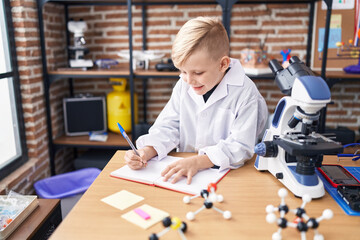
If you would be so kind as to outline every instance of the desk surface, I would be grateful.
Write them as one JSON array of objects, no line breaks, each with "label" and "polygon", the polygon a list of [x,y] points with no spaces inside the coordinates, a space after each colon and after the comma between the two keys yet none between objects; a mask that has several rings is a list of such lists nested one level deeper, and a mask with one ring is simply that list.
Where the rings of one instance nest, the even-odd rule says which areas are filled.
[{"label": "desk surface", "polygon": [[[232,211],[233,218],[229,220],[225,220],[222,215],[212,209],[204,210],[196,216],[195,220],[189,221],[184,217],[188,211],[195,211],[203,205],[203,198],[194,199],[189,205],[182,202],[183,194],[160,188],[109,177],[110,173],[124,165],[123,157],[124,151],[117,151],[103,171],[63,221],[51,237],[52,240],[57,239],[145,239],[152,233],[157,233],[164,229],[161,222],[145,230],[124,220],[121,215],[143,204],[147,204],[165,211],[169,212],[171,217],[178,217],[188,224],[187,239],[271,239],[272,234],[277,230],[277,225],[265,222],[265,207],[270,204],[277,206],[280,202],[277,192],[283,185],[268,172],[258,172],[254,167],[254,159],[250,160],[242,167],[236,170],[232,170],[218,185],[217,193],[224,195],[224,203],[214,203],[219,209]],[[327,192],[323,198],[315,200],[308,204],[305,209],[310,217],[320,217],[324,208],[331,208],[334,213],[334,218],[330,220],[324,220],[320,223],[319,232],[324,235],[326,240],[339,239],[359,239],[360,233],[360,217],[347,216]],[[122,211],[114,208],[100,201],[101,199],[121,190],[126,190],[144,197],[144,200]],[[291,228],[283,230],[283,239],[301,239],[297,230]],[[291,209],[299,207],[302,203],[300,199],[289,193],[286,202]],[[181,239],[177,232],[173,230],[162,237],[162,239]],[[360,166],[360,162],[354,162],[350,161],[341,161],[344,166]],[[335,162],[334,158],[328,156],[324,163]],[[313,233],[310,229],[307,234],[307,239],[313,239]],[[289,214],[285,217],[290,221],[294,219],[293,214]]]}]

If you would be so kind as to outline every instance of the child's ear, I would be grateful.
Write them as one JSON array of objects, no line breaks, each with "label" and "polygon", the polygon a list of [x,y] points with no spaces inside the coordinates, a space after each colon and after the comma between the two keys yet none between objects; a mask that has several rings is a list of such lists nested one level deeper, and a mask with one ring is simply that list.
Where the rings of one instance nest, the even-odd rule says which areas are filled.
[{"label": "child's ear", "polygon": [[229,67],[230,63],[230,58],[228,56],[224,56],[224,58],[223,56],[220,62],[220,70],[221,72],[225,72]]}]

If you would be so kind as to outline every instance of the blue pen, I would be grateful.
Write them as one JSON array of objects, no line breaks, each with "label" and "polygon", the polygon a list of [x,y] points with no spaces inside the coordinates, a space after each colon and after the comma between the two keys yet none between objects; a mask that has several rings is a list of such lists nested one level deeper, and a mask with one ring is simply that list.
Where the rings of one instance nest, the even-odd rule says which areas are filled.
[{"label": "blue pen", "polygon": [[121,125],[118,122],[117,124],[118,126],[120,131],[123,136],[127,141],[131,147],[133,151],[134,151],[137,156],[140,156],[136,149],[136,148],[131,141]]}]

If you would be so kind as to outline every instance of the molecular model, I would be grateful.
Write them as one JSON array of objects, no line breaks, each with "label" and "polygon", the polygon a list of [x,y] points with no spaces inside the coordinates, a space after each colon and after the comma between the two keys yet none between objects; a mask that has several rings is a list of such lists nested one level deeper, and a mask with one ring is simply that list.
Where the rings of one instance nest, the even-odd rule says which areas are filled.
[{"label": "molecular model", "polygon": [[169,217],[165,217],[162,222],[164,227],[167,227],[159,233],[158,234],[154,234],[154,233],[150,235],[149,240],[158,240],[158,239],[169,231],[170,231],[170,228],[174,230],[177,230],[182,240],[186,240],[186,238],[184,234],[186,232],[187,228],[187,226],[185,222],[181,222],[181,220],[180,219],[176,217],[171,218]]},{"label": "molecular model", "polygon": [[[311,197],[306,194],[302,197],[302,204],[300,208],[294,209],[289,209],[285,202],[285,198],[288,193],[285,188],[281,188],[278,192],[279,197],[281,198],[281,202],[278,208],[272,205],[268,205],[266,208],[267,215],[265,220],[269,223],[273,223],[276,222],[279,227],[278,231],[272,235],[272,240],[282,240],[281,232],[284,228],[289,227],[296,228],[300,232],[301,236],[301,240],[306,240],[306,233],[311,227],[314,231],[314,240],[324,240],[323,235],[319,234],[317,230],[319,226],[319,222],[325,219],[331,219],[333,216],[333,212],[329,209],[325,209],[320,217],[316,218],[312,218],[308,217],[304,208],[307,203],[311,202]],[[285,216],[289,211],[295,214],[297,216],[293,222],[288,222]],[[280,215],[280,218],[277,218],[274,212],[278,211]]]},{"label": "molecular model", "polygon": [[196,215],[204,209],[210,209],[212,208],[218,212],[222,214],[225,219],[230,219],[231,217],[231,212],[229,211],[223,211],[219,209],[214,206],[213,205],[214,202],[222,202],[224,199],[222,195],[217,195],[215,192],[217,188],[216,184],[211,182],[208,186],[207,190],[205,189],[202,190],[199,195],[196,195],[192,197],[186,196],[183,198],[183,202],[187,204],[190,203],[191,200],[200,196],[204,198],[204,202],[203,206],[196,211],[194,212],[189,212],[186,214],[186,218],[191,221],[195,219],[195,215]]}]

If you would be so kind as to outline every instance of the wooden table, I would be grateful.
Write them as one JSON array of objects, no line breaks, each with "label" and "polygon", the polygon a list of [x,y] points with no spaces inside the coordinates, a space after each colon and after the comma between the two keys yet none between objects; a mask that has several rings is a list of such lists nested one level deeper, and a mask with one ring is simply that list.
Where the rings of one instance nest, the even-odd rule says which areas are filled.
[{"label": "wooden table", "polygon": [[61,215],[60,200],[58,199],[38,199],[39,203],[38,207],[18,226],[14,232],[10,234],[7,240],[32,239],[46,239],[46,236],[49,236],[51,232],[59,225],[62,219]]},{"label": "wooden table", "polygon": [[[124,220],[121,215],[143,204],[147,204],[170,213],[171,217],[178,217],[188,224],[187,239],[271,239],[272,234],[277,230],[277,225],[265,222],[265,207],[270,204],[277,206],[280,202],[277,192],[283,185],[268,172],[258,172],[254,167],[254,159],[250,160],[242,167],[236,170],[232,170],[218,185],[217,193],[223,195],[225,200],[223,203],[215,203],[218,208],[231,211],[233,216],[231,220],[225,220],[222,215],[212,209],[200,212],[193,221],[188,221],[185,217],[187,212],[196,210],[202,206],[203,198],[194,199],[189,205],[182,202],[183,194],[159,188],[110,177],[110,173],[124,165],[123,157],[124,151],[117,151],[113,157],[92,185],[75,206],[51,237],[52,240],[59,239],[147,239],[151,233],[157,233],[164,229],[161,222],[146,230]],[[330,220],[324,220],[320,223],[319,232],[324,235],[326,240],[355,239],[360,239],[360,217],[347,216],[328,193],[320,199],[314,200],[305,207],[307,214],[311,217],[319,217],[325,208],[331,208],[334,213],[334,218]],[[121,190],[126,190],[144,197],[144,200],[122,211],[114,208],[100,201],[101,199]],[[302,201],[289,192],[286,202],[291,209],[299,207]],[[283,230],[283,239],[300,239],[300,234],[293,228]],[[173,230],[164,235],[161,239],[181,239],[177,232]],[[353,166],[360,166],[360,162],[354,162],[350,161],[341,161],[342,165]],[[307,239],[313,239],[313,233],[310,229],[307,234]],[[328,157],[324,163],[335,162],[334,157]],[[288,214],[287,217],[291,222],[294,218],[293,214]],[[181,153],[176,156],[184,156],[189,154]]]}]

